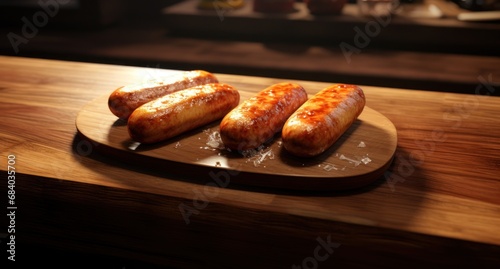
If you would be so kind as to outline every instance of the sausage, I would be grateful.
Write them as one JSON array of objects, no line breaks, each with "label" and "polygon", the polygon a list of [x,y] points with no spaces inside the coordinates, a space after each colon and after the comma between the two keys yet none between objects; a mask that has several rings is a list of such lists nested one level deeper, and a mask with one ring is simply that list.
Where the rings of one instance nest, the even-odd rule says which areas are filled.
[{"label": "sausage", "polygon": [[182,133],[204,125],[214,121],[220,119],[239,104],[240,96],[238,91],[232,86],[220,83],[212,83],[193,87],[169,94],[142,105],[133,112],[128,119],[127,124],[128,131],[130,136],[134,141],[142,143],[156,143],[173,137]]},{"label": "sausage", "polygon": [[168,77],[160,81],[155,81],[121,87],[113,91],[108,98],[108,106],[111,112],[118,117],[124,119],[128,118],[133,111],[140,106],[159,97],[184,89],[200,85],[211,83],[218,83],[217,78],[211,73],[201,70],[193,70],[191,71],[185,71]]},{"label": "sausage", "polygon": [[365,96],[361,88],[355,85],[335,84],[322,90],[313,96],[298,109],[293,113],[284,125],[282,131],[282,145],[288,152],[301,157],[312,157],[321,154],[336,142],[340,137],[352,124],[363,111],[365,104]]},{"label": "sausage", "polygon": [[219,128],[221,139],[225,147],[231,150],[241,151],[256,148],[272,138],[275,134],[279,132],[287,119],[296,109],[306,101],[308,97],[304,88],[297,84],[284,82],[272,85],[261,91],[254,96],[243,102],[224,117],[221,122]]}]

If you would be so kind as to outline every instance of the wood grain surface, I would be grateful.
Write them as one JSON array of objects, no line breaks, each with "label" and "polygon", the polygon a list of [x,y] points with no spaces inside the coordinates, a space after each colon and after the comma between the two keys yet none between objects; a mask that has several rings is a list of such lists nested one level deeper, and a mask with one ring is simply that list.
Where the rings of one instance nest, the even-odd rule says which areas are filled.
[{"label": "wood grain surface", "polygon": [[[108,151],[117,150],[114,155],[124,161],[143,163],[151,162],[154,157],[159,165],[156,169],[163,167],[172,169],[179,165],[187,166],[181,173],[186,170],[196,170],[195,177],[202,177],[210,172],[219,173],[237,173],[238,177],[234,178],[233,182],[255,186],[272,187],[282,189],[311,190],[343,190],[364,187],[372,183],[382,175],[392,162],[397,144],[397,136],[395,127],[386,117],[366,106],[361,115],[336,143],[322,154],[313,158],[298,158],[282,150],[281,139],[278,133],[273,140],[254,150],[248,150],[242,154],[229,151],[225,149],[219,134],[219,120],[162,142],[151,145],[143,145],[130,139],[125,120],[120,120],[111,113],[107,105],[109,94],[105,94],[83,107],[76,119],[76,129],[85,137],[93,142],[106,146]],[[256,90],[266,88],[271,85],[259,85],[250,89],[239,89],[241,103],[253,96]]]},{"label": "wood grain surface", "polygon": [[[0,134],[1,170],[5,172],[8,154],[16,157],[16,198],[19,214],[16,220],[17,258],[21,261],[30,261],[25,245],[36,245],[39,252],[52,248],[88,254],[105,255],[177,268],[289,268],[295,265],[336,268],[421,268],[426,265],[453,268],[492,268],[500,262],[500,180],[498,176],[500,165],[500,98],[487,96],[489,92],[498,91],[492,82],[499,80],[493,76],[478,78],[477,93],[469,95],[374,87],[362,85],[367,98],[367,106],[387,117],[397,128],[398,142],[394,162],[384,175],[367,187],[354,191],[331,191],[313,192],[283,191],[233,184],[238,175],[213,173],[197,179],[172,168],[122,162],[117,158],[98,153],[99,144],[79,138],[74,120],[84,106],[120,85],[169,74],[170,70],[0,56]],[[218,74],[219,79],[241,88],[256,90],[279,79]],[[327,83],[299,81],[306,89],[317,89],[338,81]],[[315,250],[321,251],[321,259],[314,259]],[[54,262],[49,255],[43,260]],[[328,249],[319,248],[329,242]],[[7,193],[6,183],[1,188]]]}]

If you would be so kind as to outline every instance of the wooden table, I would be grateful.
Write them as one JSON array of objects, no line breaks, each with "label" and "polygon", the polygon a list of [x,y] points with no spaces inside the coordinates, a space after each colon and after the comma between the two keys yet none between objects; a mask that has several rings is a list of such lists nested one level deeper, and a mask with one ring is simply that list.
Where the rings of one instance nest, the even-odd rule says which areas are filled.
[{"label": "wooden table", "polygon": [[[498,174],[500,163],[500,98],[486,95],[499,89],[490,85],[499,78],[485,76],[478,79],[477,94],[470,95],[362,86],[366,94],[368,106],[382,113],[394,123],[398,131],[398,147],[394,163],[383,177],[364,189],[342,192],[310,192],[275,190],[232,185],[206,193],[206,178],[185,178],[181,170],[153,169],[123,162],[100,153],[98,146],[78,137],[74,120],[83,105],[121,85],[167,74],[169,70],[1,56],[0,61],[0,140],[3,198],[10,188],[15,188],[14,205],[7,205],[7,214],[14,210],[15,233],[8,232],[7,236],[15,235],[16,260],[28,262],[34,254],[25,246],[36,246],[42,254],[45,248],[99,257],[105,256],[182,268],[342,268],[421,268],[425,265],[448,267],[486,268],[500,262],[500,181]],[[249,91],[257,91],[279,79],[217,74],[220,80]],[[8,159],[15,159],[15,183],[7,184]],[[301,81],[305,88],[318,88],[332,83]],[[61,261],[64,257],[45,253],[44,261]],[[182,214],[180,208],[192,208],[191,215]]]}]

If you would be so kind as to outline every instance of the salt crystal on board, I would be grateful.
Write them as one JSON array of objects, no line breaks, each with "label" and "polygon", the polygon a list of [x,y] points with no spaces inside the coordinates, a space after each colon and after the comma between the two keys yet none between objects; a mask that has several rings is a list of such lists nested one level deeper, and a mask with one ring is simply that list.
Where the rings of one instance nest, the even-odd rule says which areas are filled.
[{"label": "salt crystal on board", "polygon": [[139,147],[140,143],[138,142],[132,142],[129,146],[128,148],[131,150],[135,150]]},{"label": "salt crystal on board", "polygon": [[214,140],[208,140],[206,144],[210,147],[214,148],[218,148],[219,146],[219,142]]},{"label": "salt crystal on board", "polygon": [[247,162],[251,162],[253,163],[255,167],[257,167],[263,163],[266,160],[275,158],[274,154],[271,148],[270,148],[266,150],[252,150],[246,151],[247,155],[243,155],[248,158]]},{"label": "salt crystal on board", "polygon": [[361,147],[362,148],[366,147],[366,145],[362,140],[358,145],[357,147]]},{"label": "salt crystal on board", "polygon": [[339,159],[348,161],[350,163],[354,164],[354,166],[358,166],[361,162],[362,161],[355,160],[351,158],[346,157],[345,155],[341,154],[339,158]]},{"label": "salt crystal on board", "polygon": [[274,155],[270,149],[268,151],[264,152],[260,152],[260,156],[258,156],[254,162],[254,165],[258,166],[260,164],[269,156],[269,159],[273,159],[274,157]]},{"label": "salt crystal on board", "polygon": [[326,163],[324,167],[322,168],[326,171],[337,170],[339,169],[335,166],[335,164]]},{"label": "salt crystal on board", "polygon": [[366,155],[361,159],[361,163],[362,161],[365,165],[371,162],[372,160]]},{"label": "salt crystal on board", "polygon": [[210,147],[214,149],[223,149],[224,147],[221,137],[219,132],[215,131],[211,133],[206,132],[204,131],[208,136],[206,145],[207,144]]}]

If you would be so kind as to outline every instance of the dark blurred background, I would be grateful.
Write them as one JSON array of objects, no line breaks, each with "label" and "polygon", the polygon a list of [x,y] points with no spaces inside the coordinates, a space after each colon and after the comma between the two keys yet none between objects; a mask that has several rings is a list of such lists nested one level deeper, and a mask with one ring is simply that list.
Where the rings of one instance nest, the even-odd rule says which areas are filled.
[{"label": "dark blurred background", "polygon": [[399,10],[386,17],[360,16],[356,0],[348,0],[340,14],[316,16],[308,14],[304,1],[296,0],[297,10],[284,14],[253,12],[251,0],[242,0],[246,6],[222,10],[201,10],[197,8],[198,0],[23,0],[0,0],[0,16],[2,36],[0,43],[0,54],[7,55],[117,64],[172,69],[206,69],[210,72],[346,83],[425,90],[473,93],[480,77],[489,78],[496,88],[500,79],[500,20],[498,16],[486,20],[466,21],[457,19],[460,13],[498,11],[499,0],[402,0]]}]

